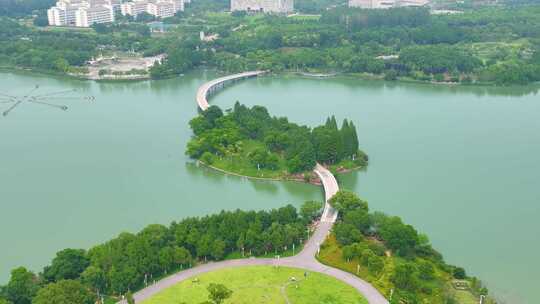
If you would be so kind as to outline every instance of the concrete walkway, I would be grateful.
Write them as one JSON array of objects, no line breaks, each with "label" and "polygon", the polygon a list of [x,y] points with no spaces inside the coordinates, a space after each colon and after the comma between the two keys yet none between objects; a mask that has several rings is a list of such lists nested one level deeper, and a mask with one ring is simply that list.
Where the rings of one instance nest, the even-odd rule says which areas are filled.
[{"label": "concrete walkway", "polygon": [[[147,299],[165,289],[183,281],[205,273],[221,269],[235,267],[267,265],[298,268],[314,272],[323,273],[333,277],[350,285],[360,292],[371,304],[385,304],[389,303],[371,284],[347,272],[324,265],[317,261],[316,257],[321,245],[329,234],[338,214],[328,202],[339,190],[338,184],[332,173],[321,165],[317,164],[314,170],[321,180],[325,191],[325,206],[321,220],[313,234],[304,246],[303,250],[295,256],[280,259],[256,258],[239,259],[208,263],[174,274],[157,282],[134,294],[135,301],[138,303]],[[227,81],[257,76],[263,73],[262,71],[254,71],[223,77],[209,82],[200,87],[197,94],[197,102],[202,111],[208,108],[207,96],[210,89],[215,90],[221,84]],[[118,304],[126,304],[126,301],[122,301]]]},{"label": "concrete walkway", "polygon": [[207,99],[210,94],[224,87],[225,84],[232,81],[235,81],[247,78],[256,77],[260,75],[265,73],[265,71],[250,71],[248,72],[240,73],[226,76],[212,80],[200,86],[197,92],[196,99],[198,106],[201,110],[205,111],[209,106]]}]

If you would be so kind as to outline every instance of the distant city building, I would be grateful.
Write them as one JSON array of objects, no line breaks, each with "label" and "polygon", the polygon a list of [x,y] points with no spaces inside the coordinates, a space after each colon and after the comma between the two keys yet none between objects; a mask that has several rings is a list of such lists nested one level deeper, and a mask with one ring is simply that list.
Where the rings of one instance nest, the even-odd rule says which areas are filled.
[{"label": "distant city building", "polygon": [[280,13],[291,13],[294,9],[294,5],[293,0],[231,0],[231,11],[238,11],[257,12]]},{"label": "distant city building", "polygon": [[219,38],[219,34],[217,33],[209,35],[207,35],[203,32],[205,31],[200,31],[200,40],[205,42],[209,42],[217,40]]},{"label": "distant city building", "polygon": [[89,27],[95,23],[108,23],[114,21],[114,10],[109,6],[97,6],[76,10],[76,27]]},{"label": "distant city building", "polygon": [[395,7],[418,7],[427,5],[429,2],[429,0],[349,0],[349,7],[355,7],[367,9],[385,9]]},{"label": "distant city building", "polygon": [[396,6],[399,7],[418,7],[425,6],[429,4],[429,0],[396,0]]},{"label": "distant city building", "polygon": [[148,1],[146,0],[135,0],[137,1],[127,2],[122,4],[121,7],[121,11],[122,15],[127,15],[136,16],[141,13],[143,12],[147,12],[148,10]]},{"label": "distant city building", "polygon": [[170,17],[174,16],[178,11],[184,11],[184,0],[135,0],[130,2],[126,2],[121,5],[121,13],[124,15],[130,15],[135,17],[141,13],[145,12],[154,16],[163,18]]},{"label": "distant city building", "polygon": [[115,11],[119,11],[120,9],[121,0],[59,0],[56,4],[47,11],[49,25],[54,26],[66,26],[89,27],[96,23],[105,23],[114,22],[114,17]]},{"label": "distant city building", "polygon": [[431,13],[433,15],[448,15],[461,14],[465,13],[463,11],[453,10],[431,10],[430,14]]}]

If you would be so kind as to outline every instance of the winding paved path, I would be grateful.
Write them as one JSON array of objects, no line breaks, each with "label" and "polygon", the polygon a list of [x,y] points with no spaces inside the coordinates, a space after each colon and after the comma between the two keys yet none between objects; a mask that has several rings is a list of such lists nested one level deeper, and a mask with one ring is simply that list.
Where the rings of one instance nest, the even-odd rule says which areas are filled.
[{"label": "winding paved path", "polygon": [[[327,274],[350,285],[360,292],[371,304],[385,304],[389,303],[372,285],[350,273],[321,264],[315,257],[318,253],[319,247],[329,234],[332,227],[337,218],[337,211],[332,208],[328,202],[339,190],[338,184],[332,173],[318,163],[314,170],[321,180],[325,191],[325,206],[321,220],[317,228],[300,253],[294,256],[280,259],[256,258],[239,259],[208,263],[179,272],[161,280],[134,294],[135,301],[138,303],[147,299],[159,292],[180,282],[205,273],[225,268],[262,265],[281,266],[305,269],[305,270]],[[197,93],[197,101],[200,109],[204,111],[209,107],[207,99],[210,90],[214,91],[226,82],[261,75],[264,71],[253,71],[219,78],[209,82],[200,87]],[[122,301],[118,304],[126,304],[126,301]]]}]

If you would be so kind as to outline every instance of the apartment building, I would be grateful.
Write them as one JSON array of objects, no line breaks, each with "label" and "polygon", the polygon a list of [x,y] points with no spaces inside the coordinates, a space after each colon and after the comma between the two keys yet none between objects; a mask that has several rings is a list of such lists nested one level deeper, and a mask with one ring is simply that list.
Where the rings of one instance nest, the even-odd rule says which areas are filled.
[{"label": "apartment building", "polygon": [[174,6],[172,2],[158,2],[156,3],[148,3],[148,13],[152,15],[157,16],[164,18],[173,16],[177,12],[174,10]]},{"label": "apartment building", "polygon": [[231,0],[231,11],[240,11],[257,12],[280,13],[291,13],[294,9],[294,4],[293,0]]},{"label": "apartment building", "polygon": [[154,16],[162,18],[171,17],[175,15],[179,11],[184,11],[184,0],[133,0],[135,1],[126,2],[121,5],[121,13],[124,15],[130,15],[136,17],[139,13],[145,12]]},{"label": "apartment building", "polygon": [[147,12],[148,10],[148,1],[146,0],[137,0],[130,2],[126,2],[121,5],[121,11],[122,15],[127,15],[136,16],[141,13],[143,12]]},{"label": "apartment building", "polygon": [[114,21],[114,10],[109,6],[97,6],[76,10],[76,27],[89,27],[96,23],[108,23]]},{"label": "apartment building", "polygon": [[119,10],[121,0],[59,0],[56,5],[50,8],[47,12],[49,23],[52,26],[65,26],[88,27],[92,26],[95,23],[104,23],[113,22],[115,10]]},{"label": "apartment building", "polygon": [[429,0],[349,0],[349,7],[356,7],[366,9],[385,9],[395,7],[418,7],[426,5],[429,3]]}]

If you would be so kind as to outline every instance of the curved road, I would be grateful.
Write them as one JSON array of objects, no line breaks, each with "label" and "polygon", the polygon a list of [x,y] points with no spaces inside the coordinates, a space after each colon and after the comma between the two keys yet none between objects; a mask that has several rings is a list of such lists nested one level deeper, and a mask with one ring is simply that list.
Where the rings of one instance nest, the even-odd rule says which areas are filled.
[{"label": "curved road", "polygon": [[[281,266],[305,269],[305,270],[327,274],[352,286],[364,296],[370,304],[385,304],[389,303],[371,284],[347,272],[321,264],[315,257],[318,253],[319,247],[329,234],[332,227],[337,218],[337,212],[327,203],[339,190],[338,184],[332,173],[318,163],[314,170],[321,180],[325,191],[325,206],[321,220],[317,228],[300,253],[292,257],[273,259],[264,258],[264,259],[253,258],[230,260],[205,264],[176,273],[149,286],[134,294],[136,303],[146,300],[161,291],[178,283],[204,273],[226,268],[235,267],[264,265]],[[200,87],[197,93],[197,102],[200,109],[204,111],[209,107],[207,99],[209,93],[223,87],[226,82],[257,76],[264,73],[264,71],[252,71],[228,76],[216,79],[206,83]],[[126,304],[126,301],[122,301],[118,304]]]}]

